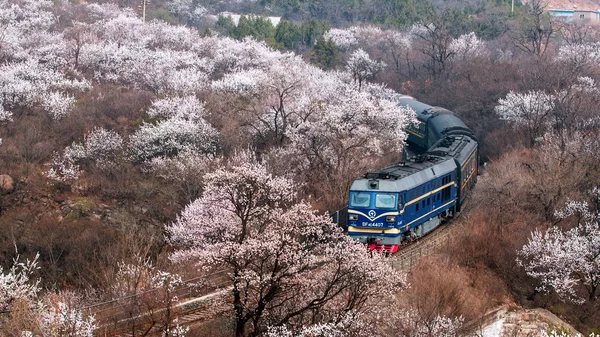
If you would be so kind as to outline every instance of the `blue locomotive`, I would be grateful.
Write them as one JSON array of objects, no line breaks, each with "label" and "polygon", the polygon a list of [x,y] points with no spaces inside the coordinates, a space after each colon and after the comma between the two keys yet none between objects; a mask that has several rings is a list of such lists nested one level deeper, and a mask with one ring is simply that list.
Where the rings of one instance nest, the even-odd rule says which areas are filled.
[{"label": "blue locomotive", "polygon": [[348,235],[369,245],[369,249],[394,253],[403,241],[423,235],[437,227],[444,219],[451,217],[460,210],[466,196],[477,180],[478,166],[478,142],[469,128],[449,110],[428,105],[407,96],[400,96],[399,104],[412,108],[417,114],[418,124],[407,129],[409,151],[414,154],[411,158],[374,172],[367,173],[361,178],[354,181],[350,189],[348,205]]}]

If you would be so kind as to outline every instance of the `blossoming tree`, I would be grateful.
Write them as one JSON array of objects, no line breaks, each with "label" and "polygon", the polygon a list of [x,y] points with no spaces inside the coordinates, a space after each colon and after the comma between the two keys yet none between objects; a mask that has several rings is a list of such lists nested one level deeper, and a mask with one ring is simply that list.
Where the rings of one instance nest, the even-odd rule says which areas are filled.
[{"label": "blossoming tree", "polygon": [[266,167],[247,153],[241,153],[231,160],[228,168],[205,175],[206,189],[202,197],[188,205],[176,221],[167,228],[169,239],[178,249],[172,256],[174,261],[194,263],[198,268],[226,267],[229,271],[229,295],[232,299],[236,336],[254,336],[264,332],[267,326],[286,326],[294,329],[316,322],[337,322],[343,318],[343,313],[372,313],[377,311],[377,302],[383,300],[390,292],[402,290],[404,278],[383,261],[381,256],[372,256],[360,245],[353,243],[326,217],[316,215],[305,202],[296,200],[294,183],[289,179],[269,174]]},{"label": "blossoming tree", "polygon": [[[531,234],[527,244],[523,247],[519,254],[522,259],[520,263],[524,266],[527,274],[539,280],[541,290],[553,290],[563,299],[578,303],[597,300],[597,291],[600,284],[600,231],[597,213],[593,213],[586,202],[577,202],[570,200],[564,209],[557,212],[556,216],[560,218],[576,217],[578,224],[573,228],[567,231],[553,227],[544,232],[537,230]],[[597,188],[592,192],[596,199],[600,196]]]}]

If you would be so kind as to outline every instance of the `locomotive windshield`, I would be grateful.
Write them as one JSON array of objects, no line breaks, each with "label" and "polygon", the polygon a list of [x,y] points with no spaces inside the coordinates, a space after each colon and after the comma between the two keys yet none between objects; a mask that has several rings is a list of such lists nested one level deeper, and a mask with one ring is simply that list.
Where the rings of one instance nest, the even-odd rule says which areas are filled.
[{"label": "locomotive windshield", "polygon": [[352,192],[350,196],[350,206],[355,207],[369,207],[370,205],[370,193],[368,192]]},{"label": "locomotive windshield", "polygon": [[397,206],[396,201],[396,195],[392,194],[385,194],[377,193],[375,199],[375,207],[378,208],[394,208]]}]

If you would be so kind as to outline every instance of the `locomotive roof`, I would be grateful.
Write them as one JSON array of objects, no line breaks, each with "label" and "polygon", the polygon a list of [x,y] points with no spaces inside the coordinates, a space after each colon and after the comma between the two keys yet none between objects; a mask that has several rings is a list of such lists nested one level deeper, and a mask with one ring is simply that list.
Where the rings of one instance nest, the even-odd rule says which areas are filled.
[{"label": "locomotive roof", "polygon": [[456,159],[461,165],[466,162],[477,147],[477,141],[471,137],[464,135],[456,135],[447,137],[437,142],[427,153],[438,156],[448,156]]},{"label": "locomotive roof", "polygon": [[425,122],[430,118],[439,116],[444,115],[449,115],[453,116],[452,112],[444,108],[432,106],[416,100],[409,96],[401,96],[398,100],[400,105],[404,106],[409,107],[414,110],[417,116],[418,120]]},{"label": "locomotive roof", "polygon": [[[377,171],[368,173],[362,178],[355,180],[351,186],[351,190],[356,191],[371,191],[394,192],[409,190],[433,179],[447,174],[453,172],[456,168],[456,164],[452,158],[444,158],[436,156],[427,156],[424,161],[407,162],[403,162],[381,169]],[[370,180],[378,180],[377,189],[370,188]]]},{"label": "locomotive roof", "polygon": [[435,128],[441,133],[447,130],[456,129],[462,129],[470,131],[464,123],[464,122],[454,115],[452,112],[448,111],[448,113],[439,115],[429,115],[435,117],[430,122],[430,127]]}]

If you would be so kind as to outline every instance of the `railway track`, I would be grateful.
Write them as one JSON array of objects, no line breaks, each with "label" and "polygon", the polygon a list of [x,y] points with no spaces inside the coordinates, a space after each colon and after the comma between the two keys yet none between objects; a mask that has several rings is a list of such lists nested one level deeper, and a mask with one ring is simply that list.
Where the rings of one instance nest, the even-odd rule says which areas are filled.
[{"label": "railway track", "polygon": [[176,320],[178,324],[184,325],[216,315],[215,308],[212,303],[230,289],[221,287],[228,277],[226,269],[214,271],[209,276],[197,277],[187,280],[181,285],[172,289],[170,295],[177,302],[166,307],[160,306],[160,302],[152,302],[158,297],[163,289],[159,288],[152,289],[132,295],[93,305],[82,309],[84,313],[95,316],[98,327],[96,331],[96,336],[113,337],[136,336],[153,336],[163,327],[165,320],[171,321]]},{"label": "railway track", "polygon": [[449,221],[426,235],[412,242],[400,247],[398,251],[393,255],[389,257],[389,261],[394,268],[398,270],[409,270],[421,257],[433,255],[439,247],[448,243],[451,238],[450,236],[454,221]]},{"label": "railway track", "polygon": [[407,270],[413,267],[414,265],[421,257],[434,255],[440,247],[446,246],[452,239],[452,234],[455,232],[456,228],[461,226],[461,220],[462,216],[469,208],[470,204],[467,202],[463,204],[463,210],[454,218],[449,220],[435,229],[431,232],[420,238],[403,246],[400,246],[398,251],[393,255],[388,258],[393,267],[398,270]]}]

